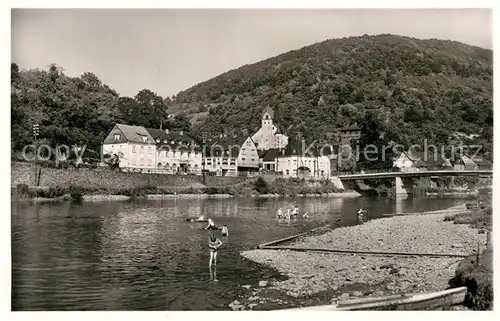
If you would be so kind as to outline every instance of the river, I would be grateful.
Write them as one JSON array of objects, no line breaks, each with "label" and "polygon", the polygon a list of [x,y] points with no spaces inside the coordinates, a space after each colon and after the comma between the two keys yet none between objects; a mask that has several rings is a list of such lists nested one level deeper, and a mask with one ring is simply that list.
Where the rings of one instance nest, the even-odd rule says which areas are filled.
[{"label": "river", "polygon": [[[361,207],[367,210],[369,219],[379,218],[385,213],[435,210],[465,202],[460,199],[434,199],[416,198],[398,201],[381,198],[352,198],[248,199],[241,198],[217,200],[184,199],[161,201],[113,202],[74,204],[32,204],[12,202],[12,310],[225,310],[230,302],[238,298],[242,285],[279,277],[276,272],[240,258],[239,252],[265,242],[295,234],[311,228],[331,223],[340,226],[356,224],[356,211]],[[187,223],[185,217],[196,217],[202,214],[214,218],[217,225],[228,224],[230,237],[220,237],[224,243],[219,252],[216,273],[217,282],[210,281],[212,276],[208,267],[208,232],[203,230],[205,223]],[[311,217],[308,221],[300,217],[289,224],[275,220],[276,207],[292,208],[297,203],[301,212],[308,211]]]}]

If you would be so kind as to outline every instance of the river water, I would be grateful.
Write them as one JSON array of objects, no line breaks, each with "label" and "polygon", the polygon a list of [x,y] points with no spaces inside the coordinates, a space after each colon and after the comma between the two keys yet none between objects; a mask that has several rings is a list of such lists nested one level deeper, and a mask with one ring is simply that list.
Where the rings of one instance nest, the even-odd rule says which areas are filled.
[{"label": "river water", "polygon": [[[222,310],[241,294],[241,285],[255,285],[258,281],[279,277],[275,271],[257,265],[242,258],[238,253],[262,243],[302,232],[315,227],[333,223],[337,226],[356,224],[356,211],[361,207],[367,210],[369,219],[377,218],[389,213],[440,209],[465,202],[459,199],[410,199],[398,201],[381,198],[359,198],[350,199],[330,198],[271,199],[254,199],[192,200],[184,199],[162,201],[112,202],[73,204],[40,204],[12,203],[12,310]],[[228,224],[230,237],[219,237],[224,243],[219,251],[216,272],[208,270],[208,232],[203,230],[205,223],[186,223],[186,217],[196,217],[202,214],[214,218],[217,225]],[[308,211],[311,217],[308,221],[300,217],[289,224],[274,219],[277,207],[292,208],[296,203],[302,212]],[[213,272],[218,282],[212,282]]]}]

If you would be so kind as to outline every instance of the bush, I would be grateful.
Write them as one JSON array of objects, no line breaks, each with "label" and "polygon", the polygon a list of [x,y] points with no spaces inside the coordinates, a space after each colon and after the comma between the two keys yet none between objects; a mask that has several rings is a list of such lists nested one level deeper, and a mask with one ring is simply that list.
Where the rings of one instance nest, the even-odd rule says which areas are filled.
[{"label": "bush", "polygon": [[21,196],[31,196],[31,191],[28,185],[26,184],[18,184],[16,187],[16,192],[18,197]]},{"label": "bush", "polygon": [[66,192],[64,190],[58,187],[51,187],[47,189],[38,189],[34,191],[33,190],[32,196],[34,197],[47,198],[55,198],[63,196]]},{"label": "bush", "polygon": [[258,193],[263,194],[268,194],[269,192],[269,187],[267,183],[262,177],[258,177],[256,181],[254,183],[254,188],[252,188],[258,192]]},{"label": "bush", "polygon": [[71,200],[78,203],[82,201],[83,200],[84,190],[83,188],[79,186],[71,185],[69,188],[69,192],[71,196]]}]

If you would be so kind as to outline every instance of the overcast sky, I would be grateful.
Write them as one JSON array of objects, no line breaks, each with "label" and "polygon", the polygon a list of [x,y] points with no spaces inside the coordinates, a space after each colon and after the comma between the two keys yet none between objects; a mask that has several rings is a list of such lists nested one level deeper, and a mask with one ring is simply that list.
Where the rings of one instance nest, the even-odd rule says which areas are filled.
[{"label": "overcast sky", "polygon": [[434,38],[455,40],[482,47],[492,49],[492,12],[486,9],[403,9],[327,10],[122,10],[57,10],[51,9],[21,10],[12,10],[12,60],[22,68],[45,68],[53,62],[63,67],[67,75],[78,76],[87,71],[93,72],[104,82],[123,95],[134,96],[140,89],[147,88],[165,97],[173,95],[198,83],[209,79],[229,70],[331,38],[389,33],[420,38]]}]

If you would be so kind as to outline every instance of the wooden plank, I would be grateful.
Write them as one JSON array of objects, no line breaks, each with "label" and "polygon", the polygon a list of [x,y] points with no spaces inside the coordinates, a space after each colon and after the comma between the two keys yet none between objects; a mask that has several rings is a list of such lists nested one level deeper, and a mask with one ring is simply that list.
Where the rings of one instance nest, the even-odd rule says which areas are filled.
[{"label": "wooden plank", "polygon": [[407,310],[421,310],[438,309],[443,307],[457,305],[464,302],[467,291],[467,287],[462,287],[458,288],[452,289],[437,292],[412,295],[402,298],[394,298],[394,296],[389,296],[378,298],[378,301],[364,302],[358,304],[342,305],[337,304],[333,305],[328,305],[288,309],[289,310],[315,310],[332,311],[377,310],[384,309]]},{"label": "wooden plank", "polygon": [[266,247],[268,247],[274,244],[277,244],[292,240],[297,238],[314,232],[321,229],[328,228],[330,227],[330,224],[326,224],[328,225],[321,226],[313,229],[312,230],[301,233],[287,237],[272,241],[258,245],[259,250],[260,249]]},{"label": "wooden plank", "polygon": [[395,252],[386,252],[366,251],[346,250],[336,249],[314,248],[299,248],[288,246],[258,246],[262,249],[275,250],[287,250],[303,252],[325,252],[332,253],[351,254],[374,255],[397,256],[414,256],[437,257],[450,257],[465,258],[469,256],[469,254],[451,254],[435,253],[417,253]]}]

